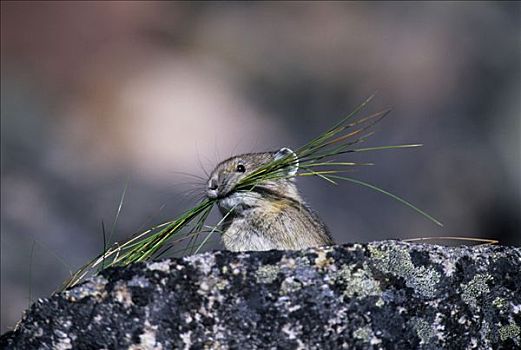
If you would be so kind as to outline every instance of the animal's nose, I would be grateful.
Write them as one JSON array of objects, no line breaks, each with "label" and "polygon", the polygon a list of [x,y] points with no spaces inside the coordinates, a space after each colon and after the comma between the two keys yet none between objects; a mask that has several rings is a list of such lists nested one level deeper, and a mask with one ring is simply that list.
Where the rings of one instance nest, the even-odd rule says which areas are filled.
[{"label": "animal's nose", "polygon": [[208,187],[209,190],[216,190],[218,187],[217,180],[214,178],[213,178],[209,180]]},{"label": "animal's nose", "polygon": [[216,178],[212,178],[208,181],[207,192],[207,196],[212,199],[214,199],[218,197],[218,183]]}]

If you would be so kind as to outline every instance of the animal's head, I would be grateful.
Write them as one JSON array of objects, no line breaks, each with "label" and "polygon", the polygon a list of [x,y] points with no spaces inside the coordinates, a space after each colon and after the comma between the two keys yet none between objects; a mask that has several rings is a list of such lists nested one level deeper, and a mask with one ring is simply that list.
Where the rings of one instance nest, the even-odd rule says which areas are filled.
[{"label": "animal's head", "polygon": [[[210,175],[207,184],[206,193],[209,198],[214,199],[219,199],[219,204],[223,207],[227,208],[231,206],[240,204],[245,205],[255,205],[255,201],[265,198],[267,196],[281,196],[295,199],[299,199],[294,181],[294,177],[298,170],[298,160],[296,154],[288,148],[283,148],[275,152],[253,153],[238,155],[225,160],[217,165]],[[253,174],[262,167],[281,159],[285,159],[289,160],[286,165],[279,170],[277,177],[264,180],[258,182],[253,186],[240,187],[241,182]]]}]

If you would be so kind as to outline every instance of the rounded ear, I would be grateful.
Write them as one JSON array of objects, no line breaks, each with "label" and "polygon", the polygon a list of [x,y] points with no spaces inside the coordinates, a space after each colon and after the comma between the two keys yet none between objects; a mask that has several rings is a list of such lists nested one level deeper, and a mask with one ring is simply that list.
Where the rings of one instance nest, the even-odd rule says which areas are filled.
[{"label": "rounded ear", "polygon": [[285,147],[280,149],[280,150],[276,152],[274,159],[277,160],[288,157],[291,161],[291,163],[283,170],[287,171],[287,176],[292,176],[296,175],[297,172],[299,167],[299,163],[298,158],[295,152],[288,148]]}]

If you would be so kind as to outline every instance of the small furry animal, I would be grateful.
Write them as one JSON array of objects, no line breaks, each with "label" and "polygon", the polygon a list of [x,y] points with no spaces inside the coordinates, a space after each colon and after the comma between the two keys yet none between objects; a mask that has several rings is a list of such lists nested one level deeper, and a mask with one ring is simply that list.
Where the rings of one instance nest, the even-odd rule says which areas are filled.
[{"label": "small furry animal", "polygon": [[[277,249],[282,250],[294,250],[309,247],[334,244],[327,228],[317,215],[308,207],[299,194],[295,182],[294,176],[297,172],[299,166],[296,154],[287,147],[274,152],[254,153],[245,154],[232,157],[218,164],[209,177],[206,192],[208,198],[218,199],[218,206],[223,216],[229,213],[222,225],[222,239],[226,249],[233,251],[253,251]],[[248,190],[237,190],[236,187],[240,180],[263,165],[281,158],[295,156],[295,162],[289,166],[283,169],[287,177],[280,179],[266,181]]]}]

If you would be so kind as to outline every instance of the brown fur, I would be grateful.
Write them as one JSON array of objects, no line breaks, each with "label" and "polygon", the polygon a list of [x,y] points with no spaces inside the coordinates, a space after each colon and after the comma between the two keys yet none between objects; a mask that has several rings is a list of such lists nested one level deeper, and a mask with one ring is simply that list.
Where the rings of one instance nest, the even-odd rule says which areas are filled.
[{"label": "brown fur", "polygon": [[[222,239],[226,248],[233,251],[263,250],[278,249],[284,250],[293,249],[301,249],[314,246],[329,245],[334,243],[326,227],[320,219],[305,203],[299,194],[293,178],[270,180],[257,186],[251,191],[235,191],[235,187],[242,178],[263,165],[280,157],[295,154],[286,147],[276,152],[254,153],[239,155],[228,159],[220,163],[212,172],[208,182],[207,193],[210,198],[219,198],[218,202],[221,213],[225,215],[230,212],[222,227],[223,231]],[[292,169],[288,169],[288,174],[293,175],[297,170],[298,164]],[[239,164],[245,168],[245,172],[237,171]]]}]

